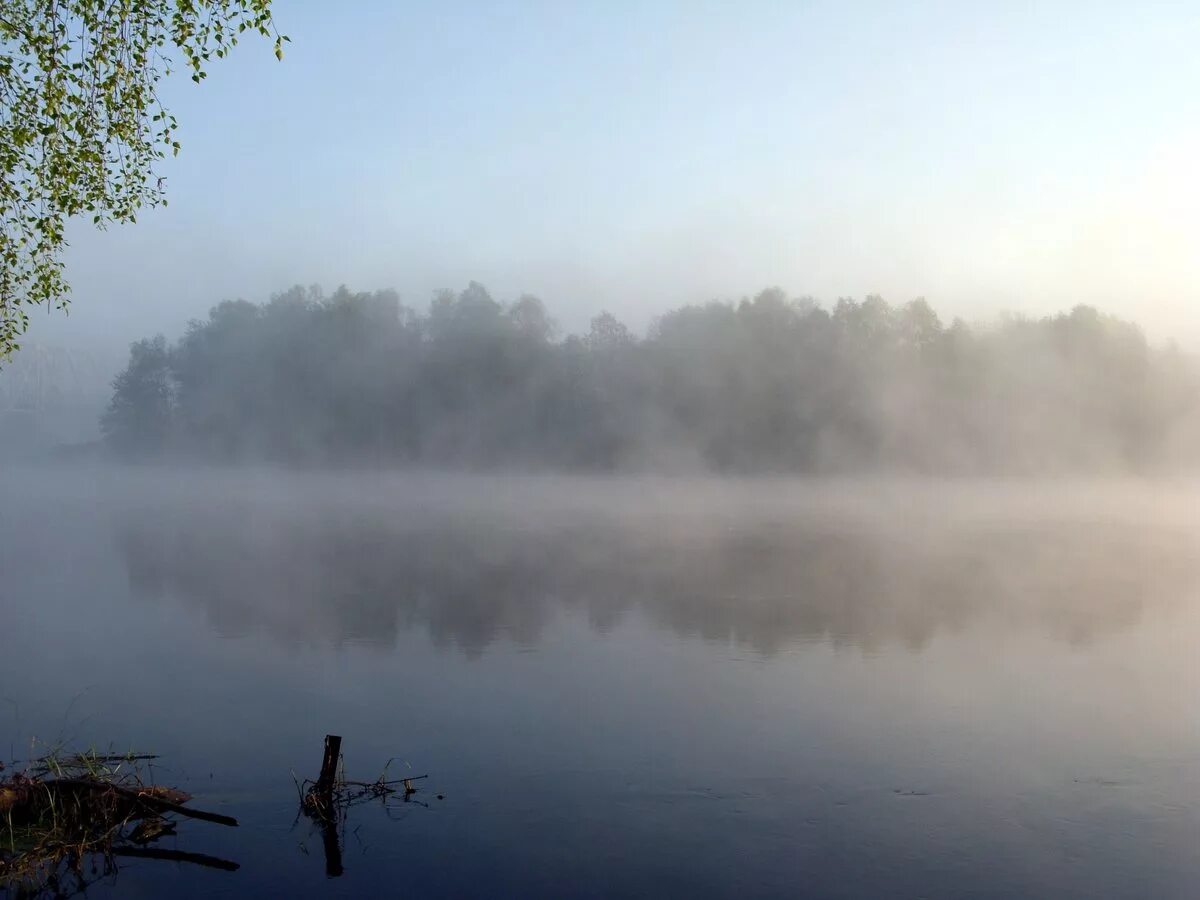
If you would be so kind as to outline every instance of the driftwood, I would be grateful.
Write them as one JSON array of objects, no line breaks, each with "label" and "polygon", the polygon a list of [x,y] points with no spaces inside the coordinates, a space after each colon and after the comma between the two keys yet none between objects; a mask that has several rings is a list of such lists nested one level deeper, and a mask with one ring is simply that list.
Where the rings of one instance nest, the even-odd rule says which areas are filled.
[{"label": "driftwood", "polygon": [[156,814],[173,813],[186,817],[228,826],[237,826],[237,820],[231,817],[192,808],[182,805],[192,798],[187,792],[159,786],[128,788],[98,780],[84,778],[22,779],[0,786],[0,813],[8,814],[37,813],[42,806],[66,796],[112,803],[114,808],[126,814],[116,818],[127,818],[143,814]]}]

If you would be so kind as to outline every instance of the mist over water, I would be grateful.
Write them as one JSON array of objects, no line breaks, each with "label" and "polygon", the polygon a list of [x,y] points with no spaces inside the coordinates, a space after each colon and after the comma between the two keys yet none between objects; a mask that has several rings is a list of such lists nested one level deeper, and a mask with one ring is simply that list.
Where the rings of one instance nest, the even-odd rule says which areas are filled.
[{"label": "mist over water", "polygon": [[1197,717],[1200,546],[1194,482],[490,476],[285,472],[264,469],[58,468],[0,473],[0,613],[7,624],[0,683],[11,703],[7,733],[154,747],[197,798],[241,817],[239,835],[189,832],[189,845],[242,862],[241,871],[178,878],[148,866],[122,871],[112,891],[296,893],[323,871],[314,837],[290,827],[291,770],[310,771],[326,730],[346,734],[348,766],[370,768],[393,756],[432,776],[447,799],[392,822],[369,808],[356,813],[343,876],[324,887],[350,896],[390,891],[399,867],[416,893],[452,897],[488,884],[497,894],[600,896],[682,890],[695,895],[1190,896],[1197,869],[1200,727]]},{"label": "mist over water", "polygon": [[1085,492],[1041,484],[1051,499],[1006,497],[1006,485],[843,482],[565,479],[427,476],[282,478],[293,487],[269,500],[229,491],[218,476],[204,475],[181,496],[118,517],[114,533],[136,594],[157,601],[182,600],[205,612],[213,628],[224,634],[262,633],[283,641],[358,642],[388,647],[402,628],[424,629],[437,641],[476,655],[498,638],[532,645],[560,609],[579,611],[602,632],[629,614],[675,631],[771,653],[814,639],[867,647],[896,640],[918,649],[940,632],[978,626],[1029,629],[1075,643],[1137,622],[1144,605],[1173,605],[1195,588],[1187,505],[1155,509],[1153,519],[1137,518],[1134,488],[1123,489],[1134,508],[1123,511]]}]

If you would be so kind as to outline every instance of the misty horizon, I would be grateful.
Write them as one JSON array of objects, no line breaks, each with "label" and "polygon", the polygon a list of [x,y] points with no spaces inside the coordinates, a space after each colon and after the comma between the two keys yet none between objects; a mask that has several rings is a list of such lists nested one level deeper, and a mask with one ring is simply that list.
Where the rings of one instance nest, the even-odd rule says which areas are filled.
[{"label": "misty horizon", "polygon": [[136,341],[101,421],[109,450],[126,461],[278,462],[302,465],[368,464],[596,471],[668,470],[759,473],[900,471],[957,474],[1180,470],[1200,463],[1199,368],[1174,348],[1153,348],[1136,325],[1085,307],[1035,320],[1010,317],[974,330],[960,319],[946,324],[923,298],[895,307],[881,297],[841,298],[831,309],[773,288],[737,302],[684,306],[660,316],[642,338],[609,312],[597,314],[583,334],[564,334],[543,301],[527,294],[505,305],[474,281],[460,292],[440,291],[424,313],[405,307],[395,293],[293,287],[263,304],[224,301],[172,343],[161,336]]},{"label": "misty horizon", "polygon": [[[0,370],[0,429],[8,432],[7,440],[0,439],[0,453],[24,446],[23,455],[34,449],[85,443],[98,438],[105,408],[110,406],[117,375],[129,365],[128,348],[107,353],[102,347],[80,351],[32,340]],[[648,345],[660,337],[664,321],[670,323],[686,311],[746,311],[764,297],[798,310],[828,316],[842,306],[853,308],[861,301],[841,296],[835,304],[826,304],[808,295],[792,296],[774,287],[734,300],[711,299],[701,304],[688,304],[653,317],[640,334],[601,309],[582,330],[565,327],[540,299],[525,293],[511,302],[495,301],[483,286],[472,281],[470,290],[478,290],[499,310],[511,310],[523,302],[534,303],[543,319],[541,339],[560,350],[589,341],[588,330],[606,318],[635,344]],[[986,335],[1052,323],[1054,316],[1035,318],[1006,312],[969,322],[957,318],[945,323],[922,297],[896,307],[877,295],[868,295],[866,299],[898,314],[915,307],[927,309],[935,328],[945,336],[956,333]],[[1088,307],[1077,307],[1125,329],[1152,354],[1176,359],[1172,364],[1180,373],[1200,372],[1196,355],[1172,341],[1158,342],[1145,338],[1138,322],[1124,322]],[[303,302],[322,304],[334,302],[336,298],[365,297],[342,286],[329,295],[318,286],[297,286],[272,294],[270,301],[259,305],[227,300],[209,308],[210,317],[221,309],[240,307],[267,310],[285,298],[306,298]],[[375,290],[370,296],[385,297],[395,306],[397,320],[419,329],[428,314],[405,304],[395,290]],[[175,344],[204,324],[205,319],[194,317],[167,333],[179,335],[167,345]],[[453,291],[441,290],[433,292],[428,310],[434,310],[440,299],[456,296]],[[749,358],[734,362],[735,370],[753,365]],[[136,351],[144,340],[130,342]],[[796,353],[813,352],[796,346]],[[1173,467],[1184,459],[1177,454]]]}]

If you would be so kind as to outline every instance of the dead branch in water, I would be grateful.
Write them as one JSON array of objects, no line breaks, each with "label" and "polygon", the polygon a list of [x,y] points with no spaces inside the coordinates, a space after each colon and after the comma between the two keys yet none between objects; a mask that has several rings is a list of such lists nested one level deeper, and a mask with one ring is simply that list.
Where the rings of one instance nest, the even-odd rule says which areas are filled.
[{"label": "dead branch in water", "polygon": [[89,779],[26,779],[6,785],[0,785],[0,813],[30,814],[40,804],[60,804],[73,794],[93,794],[94,805],[107,806],[108,811],[122,819],[138,818],[148,814],[174,813],[186,817],[233,827],[238,825],[237,820],[231,817],[185,806],[191,795],[180,790],[158,786],[140,786],[135,789]]},{"label": "dead branch in water", "polygon": [[346,816],[350,807],[373,800],[378,800],[385,805],[396,800],[407,803],[418,790],[413,782],[428,778],[425,774],[389,780],[386,774],[393,760],[388,760],[379,778],[370,782],[345,779],[341,756],[341,737],[337,735],[326,735],[321,770],[317,780],[297,781],[297,789],[300,796],[300,814],[316,823],[321,829],[327,876],[336,877],[343,873],[342,854]]},{"label": "dead branch in water", "polygon": [[413,782],[428,778],[427,774],[388,779],[387,770],[394,760],[389,760],[379,778],[371,782],[345,779],[344,774],[338,774],[342,769],[340,750],[342,738],[336,735],[326,735],[321,771],[316,781],[306,780],[297,784],[301,795],[302,811],[311,818],[333,815],[338,811],[368,800],[389,798],[398,796],[405,801],[418,791]]}]

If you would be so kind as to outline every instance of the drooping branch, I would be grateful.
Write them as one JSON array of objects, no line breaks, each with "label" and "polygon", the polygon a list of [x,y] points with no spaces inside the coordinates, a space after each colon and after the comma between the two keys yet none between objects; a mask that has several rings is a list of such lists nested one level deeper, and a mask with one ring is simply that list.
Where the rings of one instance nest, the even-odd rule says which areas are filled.
[{"label": "drooping branch", "polygon": [[87,215],[97,227],[135,221],[139,211],[166,203],[162,179],[155,176],[155,163],[179,151],[176,120],[159,101],[158,82],[172,71],[174,51],[196,82],[204,80],[210,60],[226,56],[244,32],[274,37],[276,57],[282,58],[283,36],[275,29],[270,0],[142,0],[115,4],[107,0],[0,0],[0,196],[0,362],[13,351],[28,326],[28,306],[51,303],[65,307],[69,288],[62,261],[67,219]]}]

